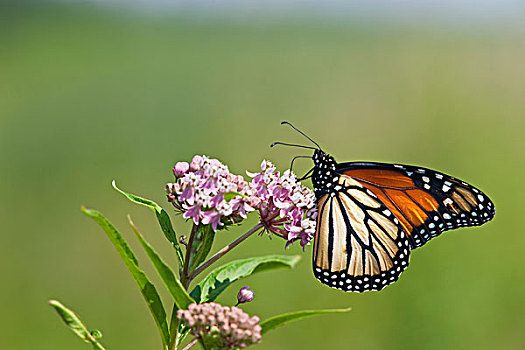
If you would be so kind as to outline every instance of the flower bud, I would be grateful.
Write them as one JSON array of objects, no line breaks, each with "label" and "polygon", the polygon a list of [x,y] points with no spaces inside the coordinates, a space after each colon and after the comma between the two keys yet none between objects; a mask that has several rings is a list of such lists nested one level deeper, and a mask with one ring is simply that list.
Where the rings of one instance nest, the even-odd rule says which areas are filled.
[{"label": "flower bud", "polygon": [[253,300],[255,295],[253,290],[249,289],[248,285],[240,289],[237,296],[238,301],[237,305],[240,304],[250,302]]},{"label": "flower bud", "polygon": [[178,178],[187,173],[189,169],[189,164],[186,162],[177,162],[173,169],[174,176]]}]

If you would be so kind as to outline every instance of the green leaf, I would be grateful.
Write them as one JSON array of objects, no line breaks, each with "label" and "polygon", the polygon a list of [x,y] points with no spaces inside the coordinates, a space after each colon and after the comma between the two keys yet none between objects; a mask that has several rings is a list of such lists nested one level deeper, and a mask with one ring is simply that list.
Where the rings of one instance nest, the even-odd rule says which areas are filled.
[{"label": "green leaf", "polygon": [[83,323],[78,315],[70,309],[65,306],[57,300],[48,300],[48,304],[54,308],[65,323],[77,336],[81,338],[84,342],[92,344],[94,349],[105,350],[103,346],[98,342],[97,338],[100,338],[101,334],[98,330],[96,335],[92,335],[92,334]]},{"label": "green leaf", "polygon": [[315,310],[310,310],[288,313],[272,317],[264,321],[260,324],[262,329],[260,334],[264,334],[269,331],[277,328],[294,321],[314,316],[319,315],[334,313],[340,313],[349,312],[352,308],[348,308],[344,309],[337,309]]},{"label": "green leaf", "polygon": [[173,246],[175,248],[179,263],[179,266],[183,266],[184,258],[183,253],[177,239],[177,237],[170,220],[168,213],[163,209],[156,203],[152,201],[123,191],[116,186],[115,180],[113,180],[112,185],[118,192],[128,199],[133,202],[147,207],[151,209],[155,212],[157,219],[165,236],[168,240]]},{"label": "green leaf", "polygon": [[174,299],[175,303],[179,309],[186,309],[194,300],[189,295],[180,282],[175,276],[170,268],[160,257],[148,242],[145,240],[132,221],[130,216],[127,217],[131,226],[141,244],[170,293]]},{"label": "green leaf", "polygon": [[82,207],[82,211],[89,217],[99,224],[101,228],[105,231],[108,237],[114,246],[134,279],[140,290],[153,316],[161,335],[163,344],[167,347],[169,340],[169,333],[167,324],[166,313],[155,287],[147,277],[143,271],[138,266],[138,261],[129,246],[120,233],[100,212]]},{"label": "green leaf", "polygon": [[198,303],[213,301],[230,285],[241,278],[249,276],[254,273],[269,270],[281,268],[293,268],[301,258],[300,256],[269,255],[269,256],[258,257],[236,260],[217,268],[211,272],[194,288],[190,294]]},{"label": "green leaf", "polygon": [[210,251],[211,250],[215,234],[211,225],[199,225],[194,235],[193,241],[191,249],[192,251],[190,255],[189,260],[188,272],[190,273],[196,269],[202,262],[204,262]]}]

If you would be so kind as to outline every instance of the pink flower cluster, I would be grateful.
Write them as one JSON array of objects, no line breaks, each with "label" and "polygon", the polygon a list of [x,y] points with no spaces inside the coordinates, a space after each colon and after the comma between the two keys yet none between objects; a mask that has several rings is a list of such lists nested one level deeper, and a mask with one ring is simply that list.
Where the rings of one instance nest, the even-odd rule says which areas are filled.
[{"label": "pink flower cluster", "polygon": [[253,196],[253,192],[248,182],[241,176],[230,173],[228,167],[216,159],[211,159],[205,156],[196,156],[192,159],[191,163],[179,162],[174,167],[173,172],[176,178],[176,182],[167,184],[168,199],[176,208],[182,210],[184,218],[191,219],[197,224],[201,223],[205,225],[211,224],[214,230],[226,223],[236,223],[247,217],[247,213],[251,212],[258,203],[258,198]]},{"label": "pink flower cluster", "polygon": [[224,343],[222,348],[227,349],[240,348],[244,348],[250,345],[261,341],[261,327],[259,324],[259,317],[255,316],[251,317],[240,309],[234,306],[230,307],[226,307],[216,303],[210,302],[211,303],[195,304],[189,305],[188,310],[177,310],[177,317],[183,321],[190,328],[192,333],[195,337],[200,338],[210,335],[210,336],[219,335]]},{"label": "pink flower cluster", "polygon": [[281,175],[272,163],[266,160],[261,163],[261,173],[246,173],[252,178],[251,182],[246,182],[241,175],[235,175],[229,172],[228,167],[215,159],[211,159],[205,156],[195,156],[190,164],[183,162],[177,163],[173,170],[177,182],[167,184],[168,199],[178,209],[182,211],[184,218],[192,219],[196,225],[200,223],[206,225],[211,224],[215,231],[226,224],[237,223],[245,219],[248,213],[257,210],[259,213],[264,227],[263,232],[272,233],[287,240],[286,247],[298,239],[303,249],[311,241],[315,232],[317,209],[314,193],[309,189],[298,182],[293,172],[287,170]]},{"label": "pink flower cluster", "polygon": [[273,233],[287,240],[286,247],[298,239],[303,248],[311,242],[316,229],[317,207],[314,193],[308,188],[299,183],[291,170],[287,170],[281,175],[280,173],[271,162],[264,160],[261,165],[261,173],[247,174],[253,178],[251,184],[256,192],[256,196],[260,199],[260,203],[258,207],[261,217],[261,221],[264,225],[264,232],[269,233]]}]

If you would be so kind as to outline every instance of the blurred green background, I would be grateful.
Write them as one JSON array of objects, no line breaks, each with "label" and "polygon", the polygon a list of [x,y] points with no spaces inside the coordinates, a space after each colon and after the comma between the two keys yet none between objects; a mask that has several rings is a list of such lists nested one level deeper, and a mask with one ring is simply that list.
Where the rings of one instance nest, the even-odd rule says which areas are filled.
[{"label": "blurred green background", "polygon": [[[0,292],[2,349],[88,349],[65,328],[45,301],[56,297],[79,312],[90,327],[102,330],[107,349],[161,349],[153,321],[132,279],[100,228],[80,212],[81,204],[104,212],[123,232],[137,252],[147,273],[161,286],[125,221],[128,213],[159,252],[173,262],[175,256],[162,235],[151,212],[126,201],[109,186],[114,178],[121,188],[157,201],[169,210],[164,193],[174,163],[202,153],[222,159],[235,173],[257,170],[262,159],[270,159],[283,171],[300,149],[269,149],[272,141],[306,142],[279,122],[288,119],[308,133],[340,161],[369,160],[422,165],[449,173],[482,188],[496,202],[497,218],[484,226],[447,233],[412,254],[411,266],[397,283],[378,293],[348,294],[328,288],[314,280],[311,270],[311,246],[303,254],[298,244],[285,251],[283,240],[253,237],[224,260],[275,253],[300,254],[304,257],[298,268],[257,275],[240,283],[218,300],[232,305],[237,289],[246,284],[255,290],[257,298],[243,309],[262,318],[297,309],[352,307],[353,312],[302,321],[269,334],[253,349],[525,349],[525,294],[523,214],[525,103],[525,31],[491,24],[475,26],[377,20],[353,17],[346,20],[310,19],[306,16],[238,17],[131,11],[118,6],[2,4],[0,10],[0,217],[2,237],[0,256],[4,279]],[[214,248],[218,249],[249,228],[249,223],[218,235]],[[189,225],[178,217],[173,217],[178,233],[187,233]],[[300,173],[312,165],[304,159],[296,169]]]}]

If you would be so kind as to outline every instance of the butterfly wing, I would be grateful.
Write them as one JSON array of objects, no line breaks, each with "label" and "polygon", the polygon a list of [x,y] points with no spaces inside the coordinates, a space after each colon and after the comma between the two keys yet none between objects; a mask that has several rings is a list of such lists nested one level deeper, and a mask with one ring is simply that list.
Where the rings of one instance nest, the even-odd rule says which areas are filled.
[{"label": "butterfly wing", "polygon": [[346,291],[361,292],[372,290],[380,290],[397,280],[399,276],[408,266],[410,251],[408,235],[399,221],[388,207],[371,191],[362,184],[345,175],[340,175],[338,181],[338,185],[335,192],[326,194],[319,198],[318,203],[319,208],[313,258],[314,271],[315,277],[328,286]]},{"label": "butterfly wing", "polygon": [[353,162],[338,164],[337,172],[353,179],[373,193],[394,215],[400,222],[404,230],[408,235],[412,248],[420,247],[433,238],[445,231],[461,227],[480,225],[492,219],[496,213],[493,203],[483,192],[469,184],[448,175],[425,168],[394,164]]}]

